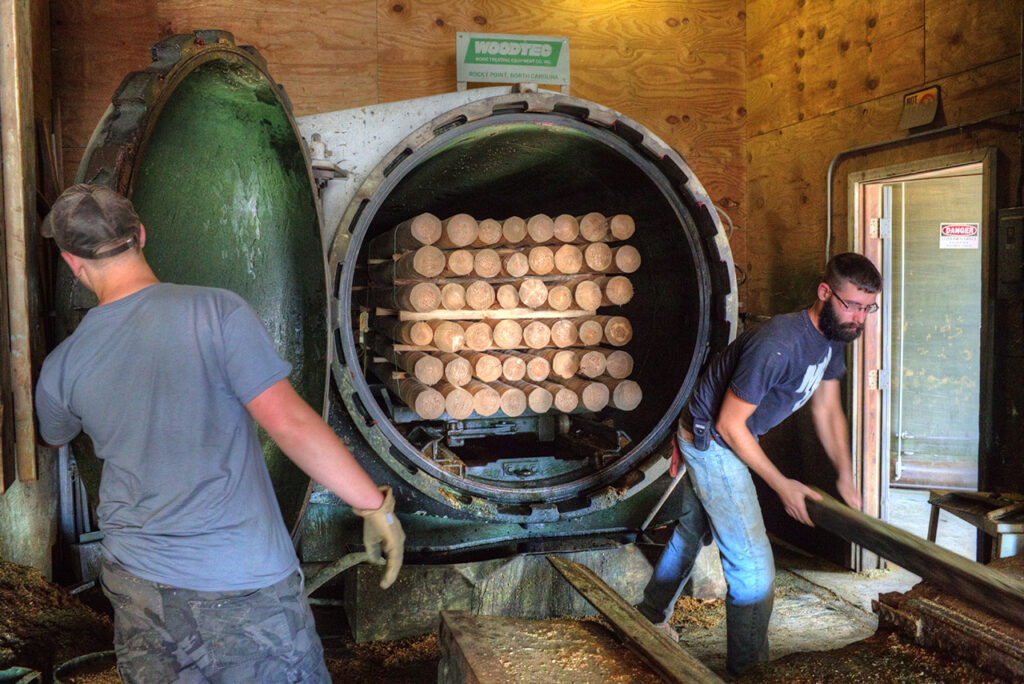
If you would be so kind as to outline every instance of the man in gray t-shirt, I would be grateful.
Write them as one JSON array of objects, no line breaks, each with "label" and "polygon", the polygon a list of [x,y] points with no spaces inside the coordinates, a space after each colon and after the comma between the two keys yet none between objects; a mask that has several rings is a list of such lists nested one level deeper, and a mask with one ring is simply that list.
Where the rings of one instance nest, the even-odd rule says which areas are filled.
[{"label": "man in gray t-shirt", "polygon": [[297,465],[352,506],[365,519],[364,536],[368,551],[379,559],[381,545],[388,562],[383,585],[393,582],[401,565],[403,537],[389,488],[378,489],[321,417],[297,395],[287,380],[291,366],[280,359],[255,313],[239,296],[224,290],[159,283],[142,254],[146,233],[128,200],[107,188],[78,184],[61,195],[43,224],[43,235],[54,238],[74,276],[97,295],[100,304],[89,311],[76,330],[45,359],[35,394],[40,433],[47,444],[65,444],[82,431],[89,435],[103,465],[97,514],[104,537],[103,587],[115,610],[115,644],[121,676],[128,681],[329,681],[292,544],[278,508],[253,421],[257,421]]}]

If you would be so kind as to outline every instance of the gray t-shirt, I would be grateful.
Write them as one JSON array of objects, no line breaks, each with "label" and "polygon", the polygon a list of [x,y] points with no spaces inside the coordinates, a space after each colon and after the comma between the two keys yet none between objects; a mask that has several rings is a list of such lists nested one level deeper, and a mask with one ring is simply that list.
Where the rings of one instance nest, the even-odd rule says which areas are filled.
[{"label": "gray t-shirt", "polygon": [[160,283],[89,311],[73,334],[46,357],[35,393],[42,437],[50,444],[65,444],[82,431],[90,436],[103,467],[97,512],[107,554],[133,574],[155,582],[202,591],[225,591],[265,587],[282,579],[297,568],[297,559],[279,510],[253,422],[244,405],[290,373],[291,366],[279,358],[269,336],[251,308],[239,296],[224,290]]}]

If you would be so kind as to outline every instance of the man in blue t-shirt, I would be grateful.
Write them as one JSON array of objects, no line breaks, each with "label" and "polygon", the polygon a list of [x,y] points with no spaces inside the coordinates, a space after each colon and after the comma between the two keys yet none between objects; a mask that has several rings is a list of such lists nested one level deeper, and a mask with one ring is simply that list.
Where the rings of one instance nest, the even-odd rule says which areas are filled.
[{"label": "man in blue t-shirt", "polygon": [[40,434],[49,445],[64,445],[84,430],[103,463],[97,516],[104,535],[101,583],[115,611],[115,645],[120,676],[128,682],[199,681],[232,682],[330,682],[294,550],[280,513],[252,419],[261,425],[291,460],[347,503],[364,519],[364,543],[373,558],[388,557],[382,587],[394,582],[402,562],[404,538],[389,487],[378,489],[330,428],[287,382],[292,366],[281,360],[255,313],[239,296],[225,290],[160,283],[142,255],[147,234],[129,201],[106,187],[79,184],[62,193],[44,222],[41,234],[54,238],[74,276],[97,295],[99,303],[44,361],[35,395]]},{"label": "man in blue t-shirt", "polygon": [[727,669],[733,677],[768,658],[767,630],[774,596],[774,563],[750,471],[754,471],[776,492],[790,516],[810,526],[805,499],[821,497],[803,483],[783,475],[759,446],[758,438],[809,401],[816,432],[837,474],[837,491],[849,506],[860,509],[861,497],[853,480],[847,423],[840,399],[839,379],[845,370],[844,347],[862,333],[866,316],[878,310],[876,299],[882,283],[878,269],[862,254],[844,253],[829,260],[824,280],[817,287],[817,298],[810,309],[775,317],[740,336],[710,361],[680,418],[677,441],[688,471],[682,485],[683,513],[669,543],[659,559],[638,609],[660,627],[666,624],[699,551],[710,533],[718,544],[727,583]]}]

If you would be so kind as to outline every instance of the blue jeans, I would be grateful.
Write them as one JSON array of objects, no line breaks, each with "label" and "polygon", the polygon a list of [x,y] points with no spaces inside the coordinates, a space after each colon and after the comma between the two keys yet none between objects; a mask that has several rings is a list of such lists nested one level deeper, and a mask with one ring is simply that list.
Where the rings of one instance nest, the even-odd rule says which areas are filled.
[{"label": "blue jeans", "polygon": [[666,622],[670,618],[676,601],[690,575],[696,558],[710,531],[718,545],[729,590],[726,601],[727,623],[727,668],[730,675],[736,676],[758,663],[768,660],[768,626],[774,599],[774,563],[753,481],[748,468],[731,450],[713,441],[707,450],[698,452],[690,442],[679,438],[679,446],[689,472],[682,482],[683,511],[670,541],[659,558],[638,609],[654,623]]}]

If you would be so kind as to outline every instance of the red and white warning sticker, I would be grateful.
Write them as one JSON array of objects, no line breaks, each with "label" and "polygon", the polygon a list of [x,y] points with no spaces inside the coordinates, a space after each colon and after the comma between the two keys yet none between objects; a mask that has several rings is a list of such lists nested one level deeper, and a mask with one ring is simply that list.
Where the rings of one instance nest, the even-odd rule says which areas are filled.
[{"label": "red and white warning sticker", "polygon": [[979,245],[980,223],[940,223],[940,249],[977,249]]}]

